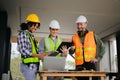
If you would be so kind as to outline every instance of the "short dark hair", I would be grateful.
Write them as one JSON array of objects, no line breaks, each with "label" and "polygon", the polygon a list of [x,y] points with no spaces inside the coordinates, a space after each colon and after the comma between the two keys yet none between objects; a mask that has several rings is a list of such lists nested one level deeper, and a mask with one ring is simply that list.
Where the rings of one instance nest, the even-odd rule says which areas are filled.
[{"label": "short dark hair", "polygon": [[40,27],[40,23],[32,22],[28,22],[26,23],[21,23],[20,26],[21,30],[27,30],[29,25],[31,27],[33,24],[35,26],[37,23],[39,28]]}]

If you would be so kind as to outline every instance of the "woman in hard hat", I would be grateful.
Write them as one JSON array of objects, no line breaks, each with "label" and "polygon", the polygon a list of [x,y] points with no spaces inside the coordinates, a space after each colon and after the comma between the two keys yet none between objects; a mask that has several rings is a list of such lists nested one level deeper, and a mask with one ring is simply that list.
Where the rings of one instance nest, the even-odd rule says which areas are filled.
[{"label": "woman in hard hat", "polygon": [[21,30],[18,35],[17,39],[18,51],[20,52],[21,56],[21,65],[20,63],[21,72],[22,72],[25,79],[26,80],[36,80],[36,76],[39,66],[39,60],[42,59],[43,59],[43,58],[46,54],[47,53],[38,54],[38,43],[35,39],[33,34],[40,26],[40,21],[37,15],[35,14],[29,14],[26,18],[26,22],[21,24],[21,26],[20,24]]},{"label": "woman in hard hat", "polygon": [[[88,31],[87,28],[86,30],[88,22],[86,17],[82,15],[80,15],[77,19],[76,21],[77,27],[78,30],[76,34],[72,36],[72,41],[74,45],[74,46],[71,47],[71,50],[75,51],[75,59],[76,71],[85,71],[83,70],[87,71],[85,70],[89,71],[93,71],[96,70],[96,66],[95,63],[102,59],[103,55],[105,52],[105,46],[101,39],[92,31]],[[81,77],[76,80],[90,80],[87,78],[81,78]],[[93,80],[98,80],[97,78],[93,78]],[[98,51],[96,50],[99,50],[99,53],[97,53]]]},{"label": "woman in hard hat", "polygon": [[[62,37],[61,39],[58,35],[58,32],[60,28],[59,22],[56,20],[52,20],[49,25],[49,29],[50,33],[49,36],[42,39],[41,39],[39,48],[39,52],[41,53],[46,52],[53,51],[53,52],[57,50],[57,49],[61,43],[62,41]],[[62,52],[64,53],[58,53],[60,54],[56,55],[57,57],[60,56],[67,56],[68,50],[66,46],[63,46],[62,48]],[[61,80],[61,77],[48,77],[47,80]]]}]

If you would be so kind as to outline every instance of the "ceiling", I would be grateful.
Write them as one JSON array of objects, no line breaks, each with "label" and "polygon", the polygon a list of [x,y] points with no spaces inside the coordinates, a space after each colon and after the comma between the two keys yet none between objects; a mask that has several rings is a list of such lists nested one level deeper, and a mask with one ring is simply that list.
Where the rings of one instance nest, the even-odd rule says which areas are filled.
[{"label": "ceiling", "polygon": [[37,31],[35,35],[41,37],[45,36],[49,34],[48,26],[50,21],[53,19],[54,19],[58,20],[61,26],[59,33],[61,37],[65,37],[69,38],[77,31],[75,22],[78,16],[80,15],[84,15],[87,17],[88,21],[88,30],[92,30],[102,38],[111,34],[115,32],[120,30],[120,0],[1,0],[0,3],[0,9],[4,9],[7,10],[8,14],[8,26],[10,26],[12,30],[12,36],[16,36],[18,32],[20,23],[25,21],[24,20],[25,16],[26,16],[30,13],[35,13],[39,15],[41,22],[41,26],[40,30]]}]

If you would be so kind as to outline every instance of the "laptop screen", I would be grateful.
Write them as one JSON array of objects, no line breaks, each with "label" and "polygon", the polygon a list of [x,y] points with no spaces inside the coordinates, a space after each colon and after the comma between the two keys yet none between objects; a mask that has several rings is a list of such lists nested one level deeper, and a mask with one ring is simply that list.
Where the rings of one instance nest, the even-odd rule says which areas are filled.
[{"label": "laptop screen", "polygon": [[43,62],[43,70],[46,71],[64,71],[65,69],[65,67],[66,57],[61,57],[49,56],[45,56]]}]

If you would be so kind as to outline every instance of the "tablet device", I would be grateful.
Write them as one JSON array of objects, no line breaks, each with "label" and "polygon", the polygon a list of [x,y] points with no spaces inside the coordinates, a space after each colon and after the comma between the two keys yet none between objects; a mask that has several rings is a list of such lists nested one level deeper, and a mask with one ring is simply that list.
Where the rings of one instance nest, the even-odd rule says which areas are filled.
[{"label": "tablet device", "polygon": [[70,42],[62,42],[58,48],[57,50],[60,54],[61,53],[63,52],[59,49],[62,49],[62,46],[67,46],[67,48],[71,47],[72,45],[72,43]]},{"label": "tablet device", "polygon": [[56,56],[60,53],[56,52],[54,52],[48,55],[49,56]]}]

